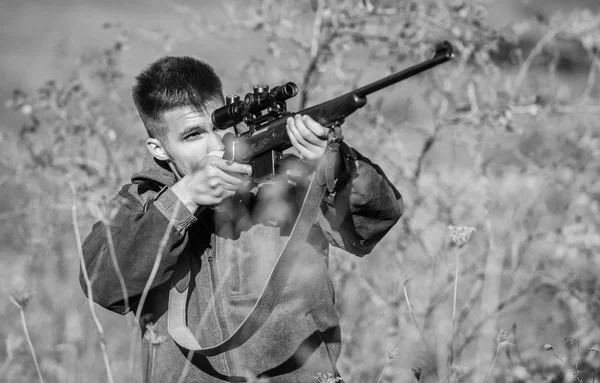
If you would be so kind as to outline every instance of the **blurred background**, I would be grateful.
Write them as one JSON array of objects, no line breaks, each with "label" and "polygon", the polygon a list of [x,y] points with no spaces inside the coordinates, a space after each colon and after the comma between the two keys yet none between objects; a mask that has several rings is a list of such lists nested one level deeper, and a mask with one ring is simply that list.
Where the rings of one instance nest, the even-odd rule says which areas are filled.
[{"label": "blurred background", "polygon": [[[299,110],[429,58],[437,42],[448,39],[455,47],[457,59],[371,96],[367,105],[348,119],[343,129],[347,142],[380,165],[405,198],[406,214],[370,255],[361,260],[333,249],[330,268],[335,284],[344,344],[338,366],[347,382],[594,382],[600,361],[599,227],[600,193],[600,104],[597,80],[600,64],[600,5],[597,1],[521,0],[454,0],[168,1],[1,0],[0,9],[0,297],[0,381],[16,382],[79,382],[140,382],[139,335],[131,315],[122,317],[98,307],[92,313],[78,283],[78,242],[88,234],[94,222],[105,218],[104,205],[141,165],[145,132],[129,97],[135,74],[163,55],[190,55],[211,63],[222,77],[226,94],[245,94],[256,83],[296,82],[302,93],[288,103],[288,110]],[[461,240],[459,232],[472,233]]]}]

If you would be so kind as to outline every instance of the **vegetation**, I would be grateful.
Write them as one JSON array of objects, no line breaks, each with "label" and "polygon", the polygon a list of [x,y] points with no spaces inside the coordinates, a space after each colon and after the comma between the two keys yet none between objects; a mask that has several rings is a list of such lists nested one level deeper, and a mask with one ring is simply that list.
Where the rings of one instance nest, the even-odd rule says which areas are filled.
[{"label": "vegetation", "polygon": [[[600,336],[599,268],[600,232],[600,131],[597,126],[600,103],[596,81],[600,67],[600,15],[583,9],[546,18],[518,20],[497,30],[489,26],[486,4],[478,0],[424,2],[417,0],[316,0],[309,2],[263,0],[243,3],[224,2],[224,21],[205,20],[195,9],[175,5],[189,36],[209,34],[217,40],[252,34],[264,39],[264,52],[239,63],[244,80],[237,91],[247,93],[253,84],[296,81],[302,92],[291,105],[300,109],[431,57],[435,43],[447,38],[457,50],[456,60],[377,94],[343,126],[347,141],[383,168],[405,198],[406,214],[370,255],[362,260],[333,249],[330,268],[336,288],[344,342],[338,366],[347,382],[596,382]],[[105,23],[104,28],[115,35],[115,44],[81,58],[66,81],[50,80],[35,92],[16,90],[5,106],[23,116],[24,125],[2,136],[0,163],[1,274],[7,281],[0,289],[1,379],[10,382],[119,382],[140,381],[139,334],[131,314],[124,318],[87,304],[78,283],[80,241],[96,220],[110,224],[111,211],[106,202],[141,164],[144,136],[123,78],[122,61],[127,47],[138,44],[165,54],[185,39],[131,31],[119,24]],[[160,347],[162,335],[149,332],[154,347]],[[314,381],[333,382],[333,377],[321,374]]]}]

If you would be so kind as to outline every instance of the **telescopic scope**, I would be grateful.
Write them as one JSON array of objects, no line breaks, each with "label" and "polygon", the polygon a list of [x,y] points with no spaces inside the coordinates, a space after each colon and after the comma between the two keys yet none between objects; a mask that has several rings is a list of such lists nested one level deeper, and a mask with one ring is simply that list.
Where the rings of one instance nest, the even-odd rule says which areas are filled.
[{"label": "telescopic scope", "polygon": [[275,111],[286,110],[281,105],[285,106],[285,101],[297,95],[298,91],[296,84],[292,82],[289,82],[271,89],[267,85],[261,84],[255,86],[252,93],[247,93],[242,101],[239,96],[235,95],[226,96],[226,105],[215,110],[212,115],[213,126],[217,129],[223,130],[235,125],[243,121],[245,117],[254,118],[264,110],[272,106]]}]

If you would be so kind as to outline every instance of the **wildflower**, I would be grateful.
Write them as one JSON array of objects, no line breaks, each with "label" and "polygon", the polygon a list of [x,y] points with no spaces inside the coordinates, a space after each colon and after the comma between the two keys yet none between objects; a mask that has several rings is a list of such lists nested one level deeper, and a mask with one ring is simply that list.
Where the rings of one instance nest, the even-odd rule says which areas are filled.
[{"label": "wildflower", "polygon": [[499,347],[500,346],[514,346],[513,339],[514,339],[514,335],[512,334],[508,334],[504,329],[500,329],[500,332],[498,338],[497,338]]},{"label": "wildflower", "polygon": [[393,346],[388,349],[388,353],[387,356],[389,360],[391,360],[395,358],[398,354],[399,353],[399,349],[397,347],[393,347]]},{"label": "wildflower", "polygon": [[144,338],[149,341],[153,346],[157,346],[164,342],[167,338],[163,335],[160,335],[156,330],[156,325],[153,323],[149,323],[147,324],[146,325],[146,333],[144,334]]},{"label": "wildflower", "polygon": [[450,230],[451,238],[455,245],[461,248],[467,243],[475,229],[474,227],[457,226],[449,225],[448,228]]}]

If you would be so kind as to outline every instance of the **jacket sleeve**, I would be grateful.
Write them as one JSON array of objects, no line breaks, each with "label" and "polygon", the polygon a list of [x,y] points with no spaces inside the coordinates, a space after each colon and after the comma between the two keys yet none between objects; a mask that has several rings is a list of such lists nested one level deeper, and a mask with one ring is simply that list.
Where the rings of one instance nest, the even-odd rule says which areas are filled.
[{"label": "jacket sleeve", "polygon": [[321,211],[317,217],[317,221],[329,243],[358,256],[363,256],[370,253],[376,245],[394,225],[402,215],[404,209],[403,200],[400,194],[387,178],[381,168],[353,149],[342,143],[340,153],[344,166],[341,174],[336,181],[334,192],[327,194],[321,206]]},{"label": "jacket sleeve", "polygon": [[[119,314],[125,314],[136,307],[153,268],[161,241],[169,224],[169,219],[173,216],[174,222],[161,258],[156,276],[152,284],[151,289],[168,281],[173,273],[173,269],[188,240],[187,230],[197,219],[180,203],[175,217],[173,214],[177,198],[170,189],[165,188],[145,205],[137,198],[139,185],[134,184],[125,186],[111,202],[116,208],[116,215],[110,221],[109,226],[118,266],[125,283],[129,306],[125,305],[123,290],[110,252],[105,223],[101,222],[95,223],[92,230],[83,243],[83,255],[85,262],[85,268],[92,283],[93,298],[96,303]],[[80,275],[80,283],[86,295],[88,295],[82,269]]]}]

